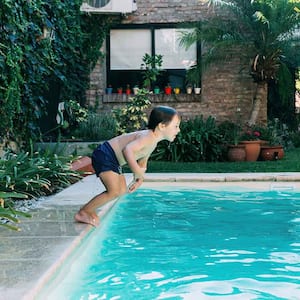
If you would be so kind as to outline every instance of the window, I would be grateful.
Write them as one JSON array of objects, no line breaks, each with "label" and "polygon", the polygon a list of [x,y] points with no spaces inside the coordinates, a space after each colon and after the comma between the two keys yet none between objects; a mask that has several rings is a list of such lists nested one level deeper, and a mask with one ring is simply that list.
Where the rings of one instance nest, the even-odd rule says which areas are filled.
[{"label": "window", "polygon": [[197,48],[196,44],[191,47],[187,50],[179,45],[181,33],[184,29],[157,26],[151,25],[151,27],[145,28],[138,27],[128,28],[121,28],[111,29],[107,44],[108,45],[107,74],[107,84],[112,85],[115,91],[117,87],[125,87],[129,84],[132,88],[135,85],[142,86],[143,80],[141,66],[143,56],[147,53],[152,55],[159,54],[163,55],[163,63],[162,68],[165,70],[155,85],[159,85],[162,89],[168,82],[173,87],[177,86],[181,88],[185,88],[185,82],[186,70],[191,66],[195,64],[197,60]]}]

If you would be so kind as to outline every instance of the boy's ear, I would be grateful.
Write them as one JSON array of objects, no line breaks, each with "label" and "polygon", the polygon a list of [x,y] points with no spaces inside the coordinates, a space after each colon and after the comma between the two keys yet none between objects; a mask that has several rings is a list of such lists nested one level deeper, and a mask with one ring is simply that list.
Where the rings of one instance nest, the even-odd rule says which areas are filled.
[{"label": "boy's ear", "polygon": [[158,129],[161,130],[164,128],[165,128],[165,124],[161,122],[158,124]]}]

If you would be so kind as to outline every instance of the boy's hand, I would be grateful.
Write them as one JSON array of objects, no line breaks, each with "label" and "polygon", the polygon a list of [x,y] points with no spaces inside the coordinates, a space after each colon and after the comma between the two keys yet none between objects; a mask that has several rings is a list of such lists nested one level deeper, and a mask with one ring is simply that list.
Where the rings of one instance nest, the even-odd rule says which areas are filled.
[{"label": "boy's hand", "polygon": [[143,182],[143,179],[141,178],[137,178],[133,180],[128,186],[128,192],[131,193],[135,191]]}]

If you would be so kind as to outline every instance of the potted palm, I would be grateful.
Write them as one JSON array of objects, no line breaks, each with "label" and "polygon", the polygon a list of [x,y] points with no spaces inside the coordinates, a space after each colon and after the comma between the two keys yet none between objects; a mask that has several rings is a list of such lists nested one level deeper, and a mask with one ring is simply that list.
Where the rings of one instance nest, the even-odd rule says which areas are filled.
[{"label": "potted palm", "polygon": [[141,64],[141,68],[143,71],[143,77],[144,81],[143,84],[146,89],[150,90],[153,86],[157,80],[158,76],[162,73],[163,70],[161,68],[163,62],[162,58],[163,56],[158,54],[154,55],[153,56],[146,53],[143,57],[142,59],[143,63]]},{"label": "potted palm", "polygon": [[198,63],[189,69],[188,68],[186,75],[186,81],[188,85],[194,88],[194,93],[196,94],[200,94],[201,90],[200,85],[202,73],[201,69],[201,65],[202,64]]}]

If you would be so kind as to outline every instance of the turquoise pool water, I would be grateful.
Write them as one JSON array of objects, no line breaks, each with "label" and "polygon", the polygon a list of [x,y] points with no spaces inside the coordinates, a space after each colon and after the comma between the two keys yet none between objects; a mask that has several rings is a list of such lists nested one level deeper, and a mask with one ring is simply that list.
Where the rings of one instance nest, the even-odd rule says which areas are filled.
[{"label": "turquoise pool water", "polygon": [[80,251],[73,263],[57,278],[58,286],[48,294],[48,299],[69,299],[73,300],[112,299],[141,300],[168,299],[191,299],[195,300],[210,299],[300,299],[300,193],[284,191],[253,192],[245,190],[240,192],[181,189],[161,190],[142,189],[119,200],[105,219],[100,228],[95,229]]}]

